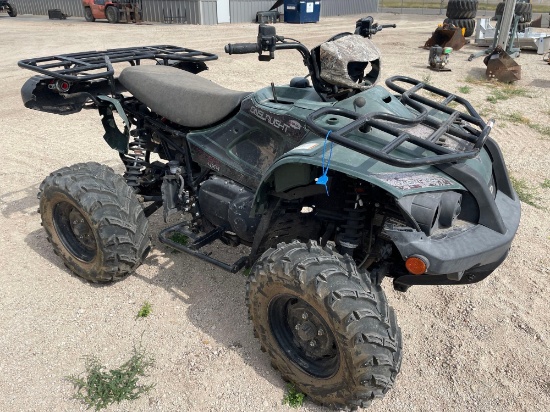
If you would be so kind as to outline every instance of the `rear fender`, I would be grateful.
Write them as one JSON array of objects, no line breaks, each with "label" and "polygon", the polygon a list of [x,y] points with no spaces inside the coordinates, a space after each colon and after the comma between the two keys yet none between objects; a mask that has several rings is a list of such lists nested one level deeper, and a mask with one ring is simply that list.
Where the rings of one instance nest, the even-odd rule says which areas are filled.
[{"label": "rear fender", "polygon": [[[50,113],[62,115],[66,115],[80,112],[89,103],[95,101],[98,95],[106,95],[112,92],[111,86],[107,79],[102,79],[72,83],[64,82],[70,85],[68,92],[63,93],[58,90],[58,83],[64,81],[47,76],[38,75],[32,77],[26,81],[22,87],[21,92],[22,99],[25,107],[35,110]],[[123,93],[125,90],[116,78],[114,82],[116,93]]]},{"label": "rear fender", "polygon": [[[101,116],[101,120],[105,131],[104,138],[111,148],[123,153],[128,153],[130,123],[119,101],[116,99],[106,96],[97,96],[101,103],[98,107],[99,112]],[[124,131],[121,132],[113,116],[113,110],[117,112],[121,118],[124,125]]]}]

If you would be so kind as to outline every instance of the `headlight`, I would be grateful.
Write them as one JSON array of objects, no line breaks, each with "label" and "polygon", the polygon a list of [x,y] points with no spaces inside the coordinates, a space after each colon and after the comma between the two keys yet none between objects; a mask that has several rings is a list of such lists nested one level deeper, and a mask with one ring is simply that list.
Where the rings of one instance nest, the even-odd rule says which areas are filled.
[{"label": "headlight", "polygon": [[447,192],[441,192],[425,193],[417,195],[404,197],[399,202],[405,211],[407,211],[410,215],[417,223],[421,230],[429,236],[437,229],[451,227],[461,210],[461,205],[462,195],[456,192],[451,191]]}]

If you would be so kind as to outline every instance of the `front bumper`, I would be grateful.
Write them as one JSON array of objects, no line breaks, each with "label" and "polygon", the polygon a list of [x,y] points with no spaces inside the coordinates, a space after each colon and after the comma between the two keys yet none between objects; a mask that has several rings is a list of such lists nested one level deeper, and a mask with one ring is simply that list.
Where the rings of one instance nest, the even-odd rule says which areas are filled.
[{"label": "front bumper", "polygon": [[499,191],[495,198],[495,204],[506,229],[501,233],[480,224],[474,226],[458,234],[439,239],[428,238],[423,232],[408,232],[396,230],[386,230],[385,233],[389,236],[404,258],[414,255],[423,255],[429,260],[429,268],[427,273],[423,275],[407,275],[396,278],[394,282],[397,289],[405,288],[411,285],[448,284],[461,284],[472,283],[482,280],[498,267],[506,257],[520,222],[520,202],[515,192],[513,198]]}]

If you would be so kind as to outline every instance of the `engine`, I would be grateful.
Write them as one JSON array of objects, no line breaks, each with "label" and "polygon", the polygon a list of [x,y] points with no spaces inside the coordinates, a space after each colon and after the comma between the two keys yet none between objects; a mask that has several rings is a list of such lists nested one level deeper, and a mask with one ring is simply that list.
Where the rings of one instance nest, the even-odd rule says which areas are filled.
[{"label": "engine", "polygon": [[221,226],[234,232],[238,237],[247,242],[252,242],[258,225],[260,220],[260,216],[250,217],[250,213],[254,195],[254,193],[230,180],[215,176],[201,184],[198,198],[202,216],[208,220],[213,226]]}]

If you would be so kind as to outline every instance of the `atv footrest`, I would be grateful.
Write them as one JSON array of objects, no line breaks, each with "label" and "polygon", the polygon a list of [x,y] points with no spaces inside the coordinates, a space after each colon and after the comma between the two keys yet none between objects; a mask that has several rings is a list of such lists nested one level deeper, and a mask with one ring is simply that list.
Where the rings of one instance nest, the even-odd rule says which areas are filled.
[{"label": "atv footrest", "polygon": [[216,240],[221,239],[225,231],[224,227],[219,227],[201,236],[189,230],[188,223],[179,223],[160,232],[159,236],[159,240],[163,243],[179,251],[185,252],[215,265],[223,269],[232,273],[236,273],[246,265],[248,258],[244,256],[240,258],[233,264],[228,264],[200,251],[201,248],[212,243]]}]

